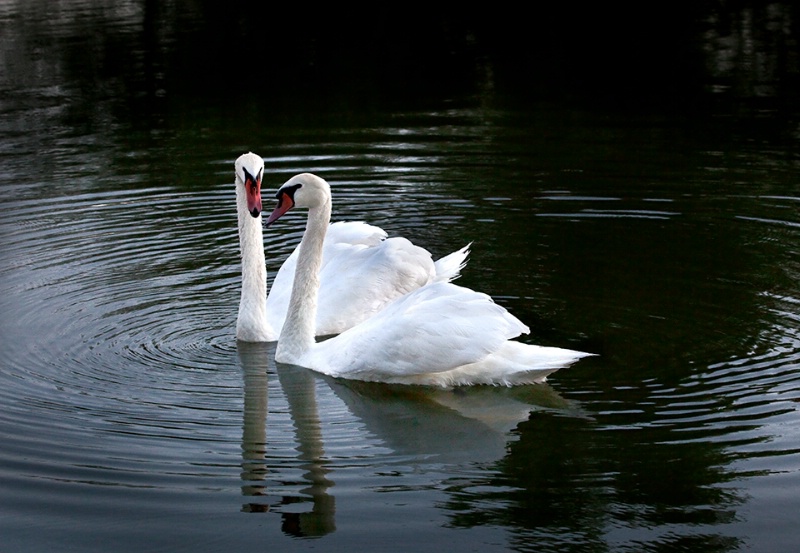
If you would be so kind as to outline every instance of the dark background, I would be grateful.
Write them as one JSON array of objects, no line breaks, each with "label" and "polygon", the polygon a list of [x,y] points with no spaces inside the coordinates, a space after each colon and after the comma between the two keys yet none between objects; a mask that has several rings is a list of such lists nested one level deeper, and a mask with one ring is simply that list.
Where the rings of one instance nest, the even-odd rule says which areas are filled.
[{"label": "dark background", "polygon": [[[294,8],[244,0],[163,2],[146,0],[127,4],[127,9],[140,9],[144,18],[120,18],[118,2],[96,2],[93,17],[76,16],[72,36],[52,36],[63,59],[63,75],[81,87],[88,102],[106,98],[124,99],[124,106],[143,116],[168,112],[165,102],[254,102],[277,113],[333,107],[342,113],[389,109],[399,99],[419,98],[420,108],[432,102],[489,96],[507,102],[552,101],[674,115],[689,111],[746,117],[770,115],[796,116],[800,62],[798,55],[798,4],[793,2],[727,1],[632,3],[554,2],[534,5],[480,6],[455,10],[388,4],[345,9],[335,6]],[[23,20],[9,22],[21,36],[42,37],[55,14],[50,3],[33,1],[21,8]],[[14,72],[14,53],[6,53],[6,69]],[[29,50],[18,57],[22,63],[29,58]],[[27,43],[28,50],[43,46]]]}]

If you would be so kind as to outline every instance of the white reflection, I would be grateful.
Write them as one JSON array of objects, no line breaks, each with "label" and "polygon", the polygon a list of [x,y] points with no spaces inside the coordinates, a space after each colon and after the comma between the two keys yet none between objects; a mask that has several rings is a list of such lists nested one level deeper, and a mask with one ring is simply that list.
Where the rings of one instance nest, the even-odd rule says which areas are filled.
[{"label": "white reflection", "polygon": [[[244,406],[242,444],[242,494],[251,500],[243,505],[243,512],[280,512],[284,533],[305,537],[321,536],[335,531],[336,500],[330,491],[334,485],[336,468],[326,453],[320,405],[343,405],[347,408],[336,415],[354,419],[337,439],[358,452],[359,462],[363,462],[366,444],[379,442],[378,454],[403,459],[402,465],[443,464],[466,464],[492,462],[502,458],[518,424],[528,419],[532,410],[543,409],[572,410],[571,404],[563,399],[547,384],[509,388],[493,387],[448,390],[411,386],[399,386],[332,379],[304,368],[274,363],[274,344],[237,343],[244,382]],[[294,429],[296,447],[289,455],[267,439],[269,375],[277,375]],[[301,496],[286,494],[286,485],[296,489],[293,482],[283,483],[270,475],[270,464],[286,466],[286,458],[295,458],[307,486],[300,490]],[[312,507],[297,512],[309,498]],[[283,398],[273,397],[280,404]],[[342,455],[337,449],[336,459]]]}]

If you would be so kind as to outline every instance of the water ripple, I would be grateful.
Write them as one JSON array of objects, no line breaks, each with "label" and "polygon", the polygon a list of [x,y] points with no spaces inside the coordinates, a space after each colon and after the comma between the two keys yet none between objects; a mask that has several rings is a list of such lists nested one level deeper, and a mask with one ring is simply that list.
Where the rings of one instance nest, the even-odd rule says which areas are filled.
[{"label": "water ripple", "polygon": [[[732,198],[671,197],[659,190],[603,195],[565,192],[519,193],[515,188],[471,191],[437,186],[429,168],[449,153],[430,145],[393,150],[391,139],[371,156],[343,156],[330,144],[317,159],[291,154],[268,159],[273,189],[285,176],[313,165],[333,172],[337,219],[360,219],[385,226],[392,234],[428,235],[435,244],[441,227],[461,238],[477,231],[468,224],[487,203],[504,230],[495,236],[467,236],[493,248],[508,240],[517,259],[506,280],[493,275],[510,261],[500,254],[495,266],[478,257],[463,278],[499,284],[497,300],[528,319],[545,321],[562,307],[547,309],[548,288],[528,290],[528,284],[583,288],[588,280],[601,279],[605,305],[615,309],[618,290],[628,287],[634,297],[618,302],[630,314],[594,335],[626,334],[624,344],[569,372],[561,379],[568,401],[551,389],[548,398],[515,397],[507,390],[489,389],[449,395],[339,382],[273,364],[270,346],[238,347],[233,338],[240,283],[235,210],[228,162],[219,161],[219,183],[198,190],[156,185],[111,192],[83,191],[43,197],[25,196],[4,202],[0,217],[4,264],[0,267],[3,346],[0,352],[0,433],[6,446],[0,463],[13,473],[7,497],[23,499],[30,488],[64,506],[74,505],[76,490],[117,488],[163,495],[162,508],[169,509],[175,490],[208,498],[234,488],[236,508],[248,512],[273,512],[289,518],[325,510],[335,493],[345,500],[365,490],[404,500],[438,492],[469,505],[478,520],[489,511],[499,520],[524,503],[558,504],[544,490],[608,497],[597,506],[614,519],[649,524],[659,520],[652,507],[662,507],[658,478],[638,478],[632,486],[652,485],[650,500],[627,488],[623,476],[676,466],[694,476],[681,480],[689,499],[664,499],[669,516],[690,522],[727,512],[732,501],[709,489],[731,479],[793,471],[800,466],[796,422],[800,393],[800,320],[793,288],[757,294],[745,315],[756,314],[760,334],[740,338],[751,350],[726,350],[714,359],[677,331],[700,310],[673,305],[663,294],[688,304],[711,293],[709,326],[732,314],[721,305],[748,283],[749,272],[718,271],[681,251],[684,237],[707,238],[707,222],[756,227],[755,246],[795,229]],[[271,276],[300,238],[304,214],[292,212],[264,236]],[[687,273],[675,272],[672,262],[653,265],[669,276],[611,270],[608,261],[636,269],[638,255],[648,264],[653,239],[694,264]],[[689,352],[647,353],[646,363],[635,364],[636,352],[672,341],[688,345]],[[617,257],[603,257],[632,234],[627,222],[650,230]],[[614,317],[578,294],[580,307],[568,312],[594,311],[596,319],[610,322]],[[690,326],[704,337],[716,338],[724,329]],[[553,453],[559,457],[556,481],[548,480]],[[531,240],[530,223],[551,234]],[[573,260],[558,266],[576,250],[592,261]],[[568,230],[558,217],[582,219]],[[642,337],[652,330],[654,337],[634,345],[629,336]],[[499,232],[488,221],[480,233]],[[710,206],[707,221],[697,214]],[[727,348],[739,342],[719,339]]]}]

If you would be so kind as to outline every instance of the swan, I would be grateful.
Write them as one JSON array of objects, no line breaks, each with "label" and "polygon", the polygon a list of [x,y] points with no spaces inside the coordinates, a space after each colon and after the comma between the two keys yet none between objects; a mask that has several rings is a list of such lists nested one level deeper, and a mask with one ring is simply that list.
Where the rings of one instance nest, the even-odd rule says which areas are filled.
[{"label": "swan", "polygon": [[[434,262],[429,252],[400,237],[389,238],[383,229],[361,222],[338,222],[330,225],[324,245],[320,279],[321,285],[315,333],[320,336],[337,334],[371,316],[397,297],[432,282],[453,280],[459,276],[469,252],[469,245]],[[242,288],[236,328],[236,339],[247,342],[276,342],[285,319],[298,258],[297,250],[289,256],[278,272],[267,296],[267,276],[263,243],[261,185],[264,168],[263,158],[249,151],[235,160],[235,176],[238,218],[238,229],[242,269]],[[352,286],[356,278],[359,286]]]},{"label": "swan", "polygon": [[317,343],[314,333],[324,242],[329,226],[332,200],[329,183],[312,173],[303,173],[290,178],[277,192],[278,203],[266,222],[267,228],[293,207],[308,208],[307,225],[298,248],[298,257],[287,317],[276,346],[276,361],[312,369],[330,376],[357,380],[448,387],[482,384],[509,385],[543,382],[547,375],[590,354],[558,348],[524,344],[512,339],[529,331],[528,327],[485,294],[445,281],[434,282],[401,296],[376,314],[336,336]]}]

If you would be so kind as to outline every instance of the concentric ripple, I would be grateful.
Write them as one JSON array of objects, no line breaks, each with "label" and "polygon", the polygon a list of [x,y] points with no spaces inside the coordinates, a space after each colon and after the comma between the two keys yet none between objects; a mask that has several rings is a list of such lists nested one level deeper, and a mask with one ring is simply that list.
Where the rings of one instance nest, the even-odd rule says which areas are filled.
[{"label": "concentric ripple", "polygon": [[[112,425],[122,414],[148,403],[164,403],[161,394],[170,389],[178,396],[196,395],[187,404],[206,405],[215,397],[207,392],[217,379],[220,367],[235,367],[235,342],[231,339],[237,289],[235,248],[208,248],[221,233],[235,240],[235,224],[226,212],[202,224],[189,224],[175,216],[187,203],[187,197],[169,189],[144,189],[111,194],[107,193],[18,201],[6,206],[1,220],[7,264],[2,276],[5,289],[2,300],[4,335],[13,338],[4,342],[3,369],[17,384],[0,392],[16,396],[15,406],[41,414],[49,410],[56,419],[59,412],[99,419]],[[238,382],[227,393],[236,398]],[[197,372],[212,372],[202,378],[194,376]]]}]

